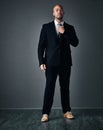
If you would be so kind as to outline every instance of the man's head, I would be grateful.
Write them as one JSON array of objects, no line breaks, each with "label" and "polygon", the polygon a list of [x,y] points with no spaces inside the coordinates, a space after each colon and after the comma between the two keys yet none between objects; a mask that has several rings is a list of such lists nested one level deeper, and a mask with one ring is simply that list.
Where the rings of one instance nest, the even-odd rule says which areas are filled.
[{"label": "man's head", "polygon": [[62,20],[64,15],[64,11],[62,5],[58,4],[54,6],[53,9],[53,16],[56,17],[54,18],[58,20]]}]

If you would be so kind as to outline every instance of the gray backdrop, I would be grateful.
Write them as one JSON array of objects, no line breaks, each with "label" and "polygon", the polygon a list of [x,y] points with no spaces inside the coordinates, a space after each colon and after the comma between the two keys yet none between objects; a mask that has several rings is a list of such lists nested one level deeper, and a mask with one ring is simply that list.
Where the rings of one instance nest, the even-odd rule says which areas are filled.
[{"label": "gray backdrop", "polygon": [[[42,24],[53,20],[52,13],[52,8],[54,4],[61,3],[64,7],[65,13],[64,20],[70,24],[74,25],[76,32],[80,42],[78,48],[71,47],[72,51],[73,64],[72,69],[70,88],[71,92],[70,97],[71,95],[71,106],[74,108],[83,108],[87,107],[92,108],[103,107],[103,100],[102,102],[103,96],[103,85],[102,87],[103,81],[102,77],[103,71],[103,38],[102,34],[103,24],[103,0],[58,0],[53,1],[53,0],[18,0],[0,0],[0,108],[42,108],[43,95],[45,86],[45,77],[44,73],[39,68],[38,63],[37,50],[40,31]],[[56,88],[53,107],[61,107],[59,87],[58,79],[57,78]]]}]

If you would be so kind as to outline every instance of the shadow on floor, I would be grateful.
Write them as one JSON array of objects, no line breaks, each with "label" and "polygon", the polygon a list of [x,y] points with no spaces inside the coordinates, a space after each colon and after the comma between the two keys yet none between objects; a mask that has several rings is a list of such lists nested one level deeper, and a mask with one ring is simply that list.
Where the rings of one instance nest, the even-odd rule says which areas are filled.
[{"label": "shadow on floor", "polygon": [[49,121],[45,123],[41,123],[40,118],[41,120],[41,110],[0,110],[0,130],[103,130],[103,110],[95,109],[87,109],[81,110],[77,109],[72,111],[75,116],[75,119],[73,120],[69,120],[64,118],[62,114],[61,110],[52,110],[51,112]]}]

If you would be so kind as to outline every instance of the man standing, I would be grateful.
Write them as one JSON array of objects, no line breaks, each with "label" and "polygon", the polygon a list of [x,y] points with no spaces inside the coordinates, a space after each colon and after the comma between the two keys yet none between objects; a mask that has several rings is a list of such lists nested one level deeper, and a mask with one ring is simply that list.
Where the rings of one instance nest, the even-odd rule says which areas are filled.
[{"label": "man standing", "polygon": [[49,116],[53,102],[54,93],[55,89],[55,85],[57,77],[58,75],[59,77],[60,88],[61,98],[61,102],[63,113],[65,118],[71,119],[75,118],[74,117],[71,112],[70,102],[69,83],[70,79],[71,69],[72,62],[70,45],[74,46],[75,48],[78,44],[78,39],[77,37],[73,26],[68,24],[63,20],[64,12],[62,5],[58,4],[53,7],[53,11],[54,21],[51,22],[43,25],[41,31],[38,47],[38,53],[39,65],[42,71],[43,70],[45,72],[46,80],[46,85],[45,89],[43,106],[41,122],[45,122],[49,120]]}]

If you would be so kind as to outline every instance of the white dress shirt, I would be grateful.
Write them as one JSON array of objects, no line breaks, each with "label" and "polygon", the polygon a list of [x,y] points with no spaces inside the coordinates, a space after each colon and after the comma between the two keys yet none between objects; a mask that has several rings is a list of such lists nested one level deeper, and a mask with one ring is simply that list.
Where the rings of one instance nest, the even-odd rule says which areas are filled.
[{"label": "white dress shirt", "polygon": [[59,23],[55,20],[54,19],[55,27],[58,35],[58,31],[57,30],[60,25],[63,26],[64,22],[63,20],[61,23]]}]

